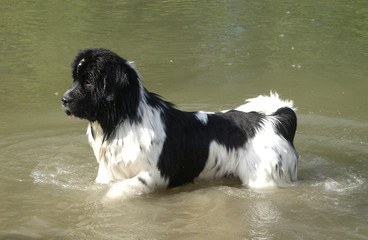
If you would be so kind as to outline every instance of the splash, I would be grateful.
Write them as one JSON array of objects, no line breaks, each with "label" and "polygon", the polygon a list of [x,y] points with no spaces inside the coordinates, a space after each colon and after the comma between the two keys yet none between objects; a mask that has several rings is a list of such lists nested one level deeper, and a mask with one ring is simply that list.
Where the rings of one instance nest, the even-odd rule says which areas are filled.
[{"label": "splash", "polygon": [[96,188],[96,184],[94,184],[93,178],[84,175],[84,176],[79,173],[84,172],[89,172],[76,166],[70,165],[62,165],[61,163],[55,162],[51,163],[47,163],[41,162],[36,167],[31,173],[31,177],[34,179],[34,183],[41,184],[51,184],[59,187],[64,189],[77,190],[81,190],[85,191],[90,190]]}]

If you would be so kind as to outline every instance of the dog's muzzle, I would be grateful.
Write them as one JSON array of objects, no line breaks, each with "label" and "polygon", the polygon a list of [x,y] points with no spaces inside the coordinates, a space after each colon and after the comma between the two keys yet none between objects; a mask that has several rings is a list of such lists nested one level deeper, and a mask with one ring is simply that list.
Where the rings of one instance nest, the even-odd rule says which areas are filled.
[{"label": "dog's muzzle", "polygon": [[64,94],[62,98],[61,99],[62,103],[62,107],[64,111],[69,117],[69,118],[72,117],[72,114],[70,110],[68,105],[70,104],[72,100],[67,94],[68,93]]}]

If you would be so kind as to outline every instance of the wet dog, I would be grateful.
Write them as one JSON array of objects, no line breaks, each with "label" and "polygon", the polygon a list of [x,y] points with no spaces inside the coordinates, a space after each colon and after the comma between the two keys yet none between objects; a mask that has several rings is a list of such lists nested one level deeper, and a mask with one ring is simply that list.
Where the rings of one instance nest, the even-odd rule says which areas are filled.
[{"label": "wet dog", "polygon": [[261,188],[286,185],[297,179],[298,155],[293,144],[297,121],[292,101],[281,100],[276,93],[247,100],[247,103],[235,109],[216,113],[204,112],[186,112],[176,109],[173,104],[166,101],[143,87],[138,73],[132,64],[111,51],[104,49],[86,49],[78,53],[72,65],[73,84],[62,98],[62,105],[65,112],[69,117],[75,116],[89,121],[87,135],[99,165],[96,183],[112,184],[107,196],[126,196],[152,192],[159,188],[170,188],[191,183],[196,180],[209,180],[229,176],[237,177],[243,185],[254,188]]}]

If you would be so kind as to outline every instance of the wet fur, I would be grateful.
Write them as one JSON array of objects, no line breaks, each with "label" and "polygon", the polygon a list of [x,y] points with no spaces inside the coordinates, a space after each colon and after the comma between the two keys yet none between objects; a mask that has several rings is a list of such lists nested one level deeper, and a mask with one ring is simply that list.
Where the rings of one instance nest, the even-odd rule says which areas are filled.
[{"label": "wet fur", "polygon": [[126,196],[151,192],[158,188],[169,188],[191,183],[197,179],[209,180],[230,175],[239,178],[243,185],[256,188],[285,185],[297,179],[298,155],[293,145],[297,124],[295,110],[291,101],[282,101],[276,93],[248,100],[248,103],[233,110],[216,113],[196,112],[184,112],[177,109],[170,103],[163,100],[157,95],[148,91],[142,86],[139,75],[133,65],[109,50],[103,49],[87,49],[79,52],[72,65],[74,83],[62,98],[63,108],[67,115],[85,119],[90,122],[87,131],[88,138],[99,164],[96,183],[112,183],[108,196]]}]

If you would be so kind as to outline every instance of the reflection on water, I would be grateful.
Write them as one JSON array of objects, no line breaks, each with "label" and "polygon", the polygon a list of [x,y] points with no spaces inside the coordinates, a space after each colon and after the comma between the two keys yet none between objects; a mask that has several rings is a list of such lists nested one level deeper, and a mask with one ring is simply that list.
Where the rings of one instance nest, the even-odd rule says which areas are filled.
[{"label": "reflection on water", "polygon": [[267,238],[271,236],[273,234],[269,231],[274,229],[277,222],[280,217],[280,214],[271,203],[266,201],[260,201],[254,204],[253,210],[250,215],[251,227],[250,233],[252,238]]},{"label": "reflection on water", "polygon": [[[344,1],[164,1],[124,1],[120,2],[90,1],[57,2],[53,1],[2,1],[0,12],[1,19],[0,118],[0,239],[265,239],[366,239],[368,235],[367,185],[368,181],[368,111],[366,103],[368,46],[366,40],[368,33],[368,11],[364,1]],[[98,166],[85,136],[86,121],[68,120],[60,106],[60,96],[71,84],[70,64],[77,51],[86,47],[103,47],[112,49],[135,63],[142,76],[145,87],[176,103],[181,109],[217,111],[234,107],[243,103],[244,99],[277,90],[283,97],[293,99],[298,109],[299,124],[295,144],[300,154],[299,181],[290,187],[257,191],[242,187],[236,179],[227,179],[206,183],[199,183],[122,201],[108,203],[101,201],[107,186],[94,184]]]}]

